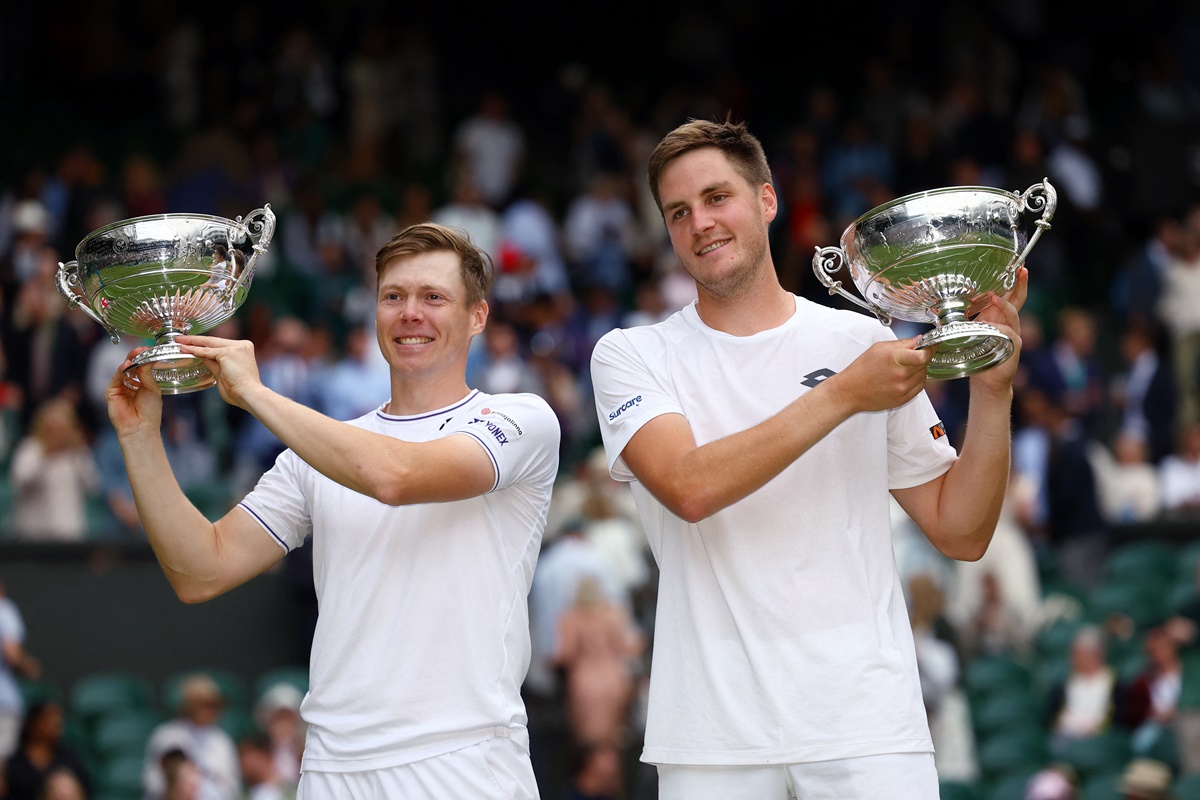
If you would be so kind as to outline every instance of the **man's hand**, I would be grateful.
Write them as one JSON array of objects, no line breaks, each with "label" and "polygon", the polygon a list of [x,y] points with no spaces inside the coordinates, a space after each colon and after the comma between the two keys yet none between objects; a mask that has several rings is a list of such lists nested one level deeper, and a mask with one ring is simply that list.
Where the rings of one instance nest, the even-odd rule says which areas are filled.
[{"label": "man's hand", "polygon": [[922,391],[926,382],[927,368],[937,348],[916,349],[917,337],[903,340],[878,342],[865,351],[846,368],[825,382],[828,391],[837,392],[840,400],[853,413],[888,410],[903,405]]},{"label": "man's hand", "polygon": [[217,379],[217,387],[222,399],[231,404],[250,412],[249,396],[255,391],[263,387],[256,361],[253,344],[245,340],[231,340],[208,336],[181,336],[176,339],[183,352],[204,360]]},{"label": "man's hand", "polygon": [[144,434],[156,437],[161,436],[162,400],[161,389],[153,379],[151,364],[143,365],[137,372],[139,383],[138,388],[129,388],[124,381],[124,374],[135,356],[149,348],[139,347],[131,351],[125,360],[116,371],[105,392],[105,396],[110,420],[120,438]]},{"label": "man's hand", "polygon": [[1002,363],[971,377],[972,385],[976,387],[1004,393],[1010,391],[1017,371],[1022,344],[1019,313],[1027,298],[1028,292],[1028,270],[1022,265],[1017,272],[1016,282],[1011,290],[1002,296],[994,296],[990,305],[984,308],[974,319],[980,322],[990,323],[1009,337],[1013,343],[1014,351],[1011,357]]}]

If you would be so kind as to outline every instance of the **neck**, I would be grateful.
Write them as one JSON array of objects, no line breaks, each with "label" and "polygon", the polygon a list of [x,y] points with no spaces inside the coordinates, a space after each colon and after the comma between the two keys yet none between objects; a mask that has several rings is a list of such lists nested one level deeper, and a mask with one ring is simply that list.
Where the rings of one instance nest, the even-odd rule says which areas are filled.
[{"label": "neck", "polygon": [[422,380],[407,380],[398,378],[393,374],[391,398],[384,408],[385,413],[400,416],[410,416],[446,407],[466,397],[471,390],[460,375],[457,380],[438,383],[433,383]]},{"label": "neck", "polygon": [[708,327],[736,336],[748,336],[783,325],[796,311],[795,301],[791,293],[782,288],[773,272],[769,277],[743,292],[724,297],[717,296],[698,286],[697,311],[701,319]]}]

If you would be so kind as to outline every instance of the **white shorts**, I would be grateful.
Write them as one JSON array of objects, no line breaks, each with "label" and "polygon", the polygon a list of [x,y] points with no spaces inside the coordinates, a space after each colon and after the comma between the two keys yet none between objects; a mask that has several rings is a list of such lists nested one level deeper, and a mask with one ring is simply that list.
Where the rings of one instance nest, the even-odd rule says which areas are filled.
[{"label": "white shorts", "polygon": [[932,753],[902,753],[806,763],[756,766],[703,766],[658,764],[659,784],[659,800],[880,800],[936,800],[939,796],[939,783]]},{"label": "white shorts", "polygon": [[395,767],[359,772],[302,772],[296,800],[445,800],[449,798],[477,798],[481,800],[538,800],[539,794],[528,752],[518,743],[506,738],[496,738],[469,747]]}]

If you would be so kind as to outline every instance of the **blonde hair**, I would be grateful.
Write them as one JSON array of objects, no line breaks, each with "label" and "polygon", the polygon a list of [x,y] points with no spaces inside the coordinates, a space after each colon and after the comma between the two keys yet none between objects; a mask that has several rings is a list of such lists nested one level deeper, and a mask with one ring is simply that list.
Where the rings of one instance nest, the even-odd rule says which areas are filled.
[{"label": "blonde hair", "polygon": [[445,251],[456,253],[460,259],[461,275],[467,291],[466,300],[468,307],[473,306],[486,299],[494,280],[494,266],[491,256],[471,242],[469,236],[460,230],[434,223],[419,223],[408,227],[391,238],[377,253],[376,262],[377,280],[387,265],[397,258],[427,253]]}]

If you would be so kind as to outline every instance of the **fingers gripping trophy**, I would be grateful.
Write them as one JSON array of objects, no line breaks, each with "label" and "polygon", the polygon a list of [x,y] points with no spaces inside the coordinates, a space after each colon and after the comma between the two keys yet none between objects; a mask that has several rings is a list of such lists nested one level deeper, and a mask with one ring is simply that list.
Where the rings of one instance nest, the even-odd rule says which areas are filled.
[{"label": "fingers gripping trophy", "polygon": [[57,287],[71,308],[79,308],[103,327],[114,344],[120,343],[120,334],[157,340],[155,345],[138,354],[124,373],[124,383],[134,389],[139,383],[138,371],[149,363],[151,375],[164,394],[173,395],[203,390],[215,384],[215,377],[201,360],[184,353],[174,340],[177,336],[200,334],[231,318],[247,297],[258,259],[265,253],[276,228],[276,216],[268,204],[234,220],[215,216],[187,214],[166,214],[122,220],[89,233],[76,247],[75,260],[58,264]]},{"label": "fingers gripping trophy", "polygon": [[[995,326],[970,318],[989,303],[993,295],[1013,289],[1018,270],[1043,232],[1049,228],[1057,205],[1057,193],[1047,179],[1020,194],[987,187],[948,187],[904,196],[873,209],[852,223],[842,235],[839,246],[817,247],[813,262],[815,273],[827,289],[872,312],[886,326],[895,318],[934,324],[933,329],[920,336],[918,348],[939,346],[926,371],[933,380],[965,377],[1004,363],[1015,351],[1012,340]],[[834,276],[847,267],[861,298],[846,291]],[[1041,212],[1028,236],[1022,215],[1028,211]]]}]

